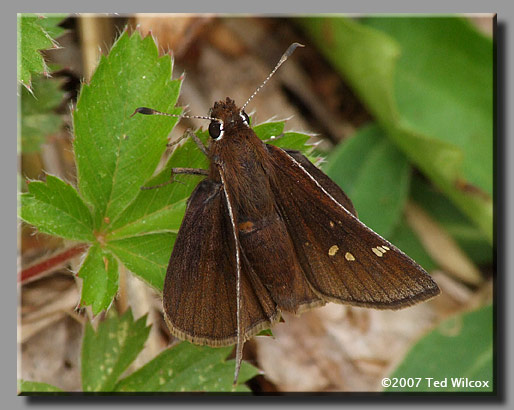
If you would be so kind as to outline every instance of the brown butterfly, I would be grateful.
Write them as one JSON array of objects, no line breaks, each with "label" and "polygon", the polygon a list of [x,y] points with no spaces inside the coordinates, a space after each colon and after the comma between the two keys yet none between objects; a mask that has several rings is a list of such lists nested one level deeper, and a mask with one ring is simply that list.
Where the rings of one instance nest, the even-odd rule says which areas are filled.
[{"label": "brown butterfly", "polygon": [[[298,151],[286,150],[263,143],[251,128],[249,118],[243,109],[299,44],[294,42],[288,49],[268,77],[240,109],[231,98],[215,103],[208,117],[195,116],[209,120],[210,145],[206,149],[197,137],[192,136],[210,161],[209,171],[176,167],[172,172],[206,175],[191,195],[171,256],[164,284],[163,301],[165,319],[173,336],[197,344],[215,346],[237,345],[235,383],[239,372],[244,342],[279,320],[282,312],[298,313],[330,302],[381,309],[398,309],[432,298],[440,293],[438,286],[424,269],[393,245],[359,221],[352,202],[335,183]],[[168,115],[149,108],[139,107],[134,113]]]}]

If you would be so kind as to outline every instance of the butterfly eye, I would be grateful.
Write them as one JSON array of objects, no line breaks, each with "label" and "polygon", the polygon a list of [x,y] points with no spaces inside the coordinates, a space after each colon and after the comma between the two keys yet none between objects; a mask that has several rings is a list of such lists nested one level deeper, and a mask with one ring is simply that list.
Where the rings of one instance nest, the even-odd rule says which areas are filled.
[{"label": "butterfly eye", "polygon": [[223,132],[222,123],[221,123],[217,121],[212,121],[209,126],[209,135],[215,140],[220,138],[223,134]]},{"label": "butterfly eye", "polygon": [[245,111],[241,111],[240,114],[241,118],[242,118],[244,123],[247,125],[251,124],[250,123],[250,120],[248,115],[247,115]]}]

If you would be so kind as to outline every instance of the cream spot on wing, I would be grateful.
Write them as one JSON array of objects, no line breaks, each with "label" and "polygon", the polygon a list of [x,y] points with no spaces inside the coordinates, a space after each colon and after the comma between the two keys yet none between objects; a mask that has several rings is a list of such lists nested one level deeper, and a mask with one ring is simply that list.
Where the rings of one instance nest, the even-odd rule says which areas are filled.
[{"label": "cream spot on wing", "polygon": [[330,221],[330,226],[332,229],[335,225],[333,221]]},{"label": "cream spot on wing", "polygon": [[386,250],[390,250],[390,248],[388,246],[382,245],[382,249],[383,248]]},{"label": "cream spot on wing", "polygon": [[333,256],[338,252],[339,248],[337,245],[332,245],[334,246],[331,246],[328,252],[329,256]]},{"label": "cream spot on wing", "polygon": [[381,257],[383,254],[383,253],[378,247],[376,248],[372,248],[372,250],[377,256]]},{"label": "cream spot on wing", "polygon": [[346,260],[349,261],[354,261],[355,259],[355,257],[350,252],[346,252],[345,257]]},{"label": "cream spot on wing", "polygon": [[387,249],[386,248],[382,246],[378,246],[377,249],[379,249],[382,253],[386,253],[387,251]]}]

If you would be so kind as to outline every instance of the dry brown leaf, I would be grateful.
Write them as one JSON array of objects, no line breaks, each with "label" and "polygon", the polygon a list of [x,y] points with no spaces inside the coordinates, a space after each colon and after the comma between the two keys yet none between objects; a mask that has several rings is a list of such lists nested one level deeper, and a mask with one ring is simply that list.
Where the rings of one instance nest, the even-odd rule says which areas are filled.
[{"label": "dry brown leaf", "polygon": [[379,382],[391,365],[399,361],[413,342],[433,326],[436,316],[429,302],[399,311],[383,311],[329,304],[324,307],[305,313],[299,317],[287,316],[285,323],[280,323],[273,328],[274,338],[256,338],[258,363],[265,372],[265,377],[271,381],[282,391],[376,391],[381,390]]},{"label": "dry brown leaf", "polygon": [[212,18],[207,15],[183,14],[161,14],[135,14],[133,18],[134,24],[143,35],[151,34],[157,41],[160,51],[164,51],[173,50],[173,54],[177,57],[181,57],[187,50],[191,44],[201,32],[205,26]]}]

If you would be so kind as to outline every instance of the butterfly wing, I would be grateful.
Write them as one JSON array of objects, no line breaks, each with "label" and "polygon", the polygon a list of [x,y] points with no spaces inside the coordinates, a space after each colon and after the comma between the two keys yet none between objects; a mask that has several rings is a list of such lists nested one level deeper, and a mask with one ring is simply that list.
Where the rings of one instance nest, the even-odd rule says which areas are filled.
[{"label": "butterfly wing", "polygon": [[289,235],[287,227],[276,210],[263,218],[250,219],[240,224],[239,235],[242,253],[248,264],[252,266],[252,270],[267,290],[281,312],[285,311],[297,314],[309,309],[323,305],[325,302],[314,292],[306,279],[295,251],[294,245]]},{"label": "butterfly wing", "polygon": [[320,178],[321,171],[312,171],[314,166],[305,164],[306,158],[299,158],[297,154],[292,155],[277,147],[267,146],[273,165],[272,187],[278,208],[283,216],[304,272],[313,289],[323,300],[368,307],[398,309],[427,299],[439,294],[439,288],[426,271],[393,245],[367,227],[356,218],[351,202],[337,186],[325,175]]},{"label": "butterfly wing", "polygon": [[[234,237],[227,209],[222,185],[209,180],[203,180],[197,187],[190,197],[184,218],[176,240],[167,271],[163,294],[163,305],[166,321],[171,332],[177,337],[194,343],[215,346],[231,345],[237,342],[236,294],[236,265]],[[276,306],[264,286],[260,283],[248,262],[243,258],[241,265],[241,295],[244,305],[242,312],[242,328],[243,340],[247,340],[261,330],[269,327],[278,317]]]},{"label": "butterfly wing", "polygon": [[299,163],[321,186],[353,215],[357,218],[357,213],[352,202],[348,196],[342,191],[340,187],[318,168],[309,161],[300,151],[292,150],[285,150],[286,153]]}]

